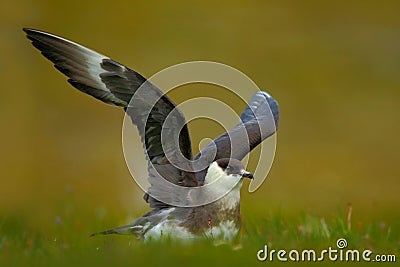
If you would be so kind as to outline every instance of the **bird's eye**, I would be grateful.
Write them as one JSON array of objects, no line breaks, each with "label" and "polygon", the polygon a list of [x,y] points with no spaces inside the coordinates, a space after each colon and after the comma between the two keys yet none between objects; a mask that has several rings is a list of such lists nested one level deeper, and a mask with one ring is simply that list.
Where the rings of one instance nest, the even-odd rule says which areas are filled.
[{"label": "bird's eye", "polygon": [[228,171],[232,168],[229,166],[228,166],[226,167],[226,171]]}]

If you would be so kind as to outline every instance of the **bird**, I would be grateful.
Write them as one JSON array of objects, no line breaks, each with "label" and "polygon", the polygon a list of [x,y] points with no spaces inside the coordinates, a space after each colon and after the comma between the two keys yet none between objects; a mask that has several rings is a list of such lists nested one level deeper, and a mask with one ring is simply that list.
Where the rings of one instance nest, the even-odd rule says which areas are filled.
[{"label": "bird", "polygon": [[42,55],[53,63],[55,68],[68,77],[68,82],[78,90],[108,104],[123,108],[126,114],[137,127],[143,146],[148,165],[148,179],[150,186],[144,196],[144,200],[149,204],[151,210],[130,224],[96,233],[92,235],[121,234],[133,235],[144,241],[168,239],[185,240],[209,239],[229,243],[237,240],[241,227],[240,204],[240,191],[244,178],[254,179],[253,174],[246,170],[241,160],[254,148],[267,138],[276,133],[279,120],[279,111],[278,102],[264,90],[256,92],[241,115],[237,125],[214,139],[193,157],[189,132],[184,116],[169,97],[139,73],[91,49],[62,37],[40,30],[29,28],[22,28],[32,45],[40,51]]}]

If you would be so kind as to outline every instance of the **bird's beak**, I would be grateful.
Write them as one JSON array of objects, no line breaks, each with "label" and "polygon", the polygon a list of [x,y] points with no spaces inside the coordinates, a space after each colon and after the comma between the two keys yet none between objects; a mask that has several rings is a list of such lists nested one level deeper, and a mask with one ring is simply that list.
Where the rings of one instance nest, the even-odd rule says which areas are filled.
[{"label": "bird's beak", "polygon": [[249,172],[245,170],[243,170],[242,173],[242,177],[245,177],[250,179],[254,179],[253,173]]}]

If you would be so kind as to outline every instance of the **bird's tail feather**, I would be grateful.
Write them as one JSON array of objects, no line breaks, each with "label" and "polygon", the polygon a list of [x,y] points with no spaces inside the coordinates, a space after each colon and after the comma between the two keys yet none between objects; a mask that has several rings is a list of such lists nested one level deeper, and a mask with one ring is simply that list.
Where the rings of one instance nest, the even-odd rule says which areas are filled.
[{"label": "bird's tail feather", "polygon": [[127,226],[123,226],[107,230],[91,234],[90,237],[92,237],[98,235],[118,234],[125,235],[134,235],[138,237],[142,235],[143,231],[143,226],[139,225],[125,225]]}]

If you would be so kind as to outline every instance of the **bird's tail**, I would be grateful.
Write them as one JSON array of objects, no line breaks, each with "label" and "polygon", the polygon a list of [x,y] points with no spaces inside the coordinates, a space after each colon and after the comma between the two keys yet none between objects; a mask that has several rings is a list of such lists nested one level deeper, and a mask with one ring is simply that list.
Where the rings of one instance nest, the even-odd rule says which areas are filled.
[{"label": "bird's tail", "polygon": [[91,234],[90,237],[92,237],[98,235],[118,234],[125,235],[134,235],[138,237],[140,237],[143,233],[143,226],[141,225],[125,225],[127,226],[123,226],[107,230]]}]

